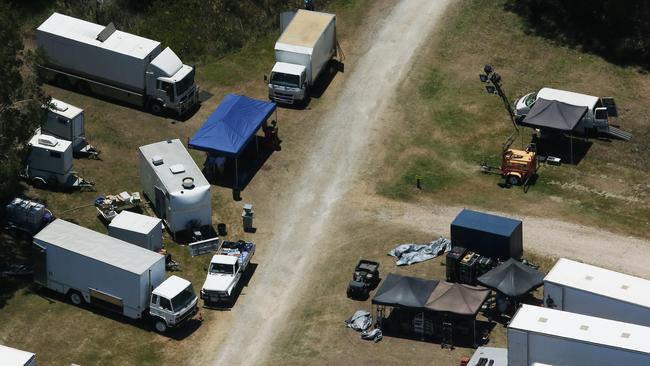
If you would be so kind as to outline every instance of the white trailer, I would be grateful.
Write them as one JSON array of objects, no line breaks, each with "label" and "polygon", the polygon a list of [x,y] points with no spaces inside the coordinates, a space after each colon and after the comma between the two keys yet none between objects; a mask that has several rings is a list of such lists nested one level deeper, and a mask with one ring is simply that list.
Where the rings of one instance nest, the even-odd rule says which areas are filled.
[{"label": "white trailer", "polygon": [[37,252],[34,265],[34,282],[67,296],[72,303],[76,305],[87,303],[113,311],[134,319],[150,316],[157,331],[164,332],[167,328],[179,325],[196,313],[197,298],[190,282],[175,276],[165,279],[165,256],[62,220],[57,219],[42,230],[35,236],[33,242]]},{"label": "white trailer", "polygon": [[162,248],[162,222],[160,219],[127,211],[122,211],[109,223],[108,230],[109,236],[113,237],[138,246],[158,253]]},{"label": "white trailer", "polygon": [[538,363],[560,366],[645,366],[650,365],[650,328],[638,325],[535,306],[523,305],[517,312],[508,326],[507,333],[509,366],[528,366]]},{"label": "white trailer", "polygon": [[561,257],[544,279],[544,299],[546,306],[561,310],[647,326],[650,326],[650,281],[648,280],[590,265],[563,258]]},{"label": "white trailer", "polygon": [[308,90],[337,55],[336,20],[336,15],[300,9],[295,15],[278,40],[275,45],[275,58],[276,62],[271,72],[268,84],[269,98],[274,101],[289,104],[306,101],[309,97]]},{"label": "white trailer", "polygon": [[29,352],[20,350],[3,345],[0,345],[0,361],[3,366],[36,366],[36,354]]},{"label": "white trailer", "polygon": [[164,107],[183,114],[190,110],[198,101],[198,90],[194,81],[194,68],[183,63],[170,48],[162,49],[160,42],[116,30],[112,23],[107,26],[103,26],[57,13],[54,13],[36,29],[36,44],[45,51],[46,63],[43,68],[45,78],[63,87],[74,87],[82,93],[93,93],[143,107],[148,107],[153,113],[161,113]]},{"label": "white trailer", "polygon": [[163,221],[174,237],[180,232],[212,227],[211,186],[179,139],[174,139],[151,144],[140,147],[140,178],[144,193],[150,201],[156,213]]},{"label": "white trailer", "polygon": [[49,105],[45,106],[48,112],[46,119],[41,128],[41,133],[50,135],[72,142],[73,155],[83,156],[98,157],[99,151],[88,143],[85,136],[85,126],[84,113],[82,109],[52,98]]}]

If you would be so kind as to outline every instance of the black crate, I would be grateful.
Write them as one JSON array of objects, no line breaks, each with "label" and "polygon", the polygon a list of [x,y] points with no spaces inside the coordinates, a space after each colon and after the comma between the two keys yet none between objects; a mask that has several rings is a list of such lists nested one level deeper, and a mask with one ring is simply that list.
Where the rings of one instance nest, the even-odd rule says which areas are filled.
[{"label": "black crate", "polygon": [[455,246],[447,253],[446,260],[446,280],[449,282],[458,282],[459,270],[459,265],[460,261],[465,255],[467,249],[463,247],[459,247]]}]

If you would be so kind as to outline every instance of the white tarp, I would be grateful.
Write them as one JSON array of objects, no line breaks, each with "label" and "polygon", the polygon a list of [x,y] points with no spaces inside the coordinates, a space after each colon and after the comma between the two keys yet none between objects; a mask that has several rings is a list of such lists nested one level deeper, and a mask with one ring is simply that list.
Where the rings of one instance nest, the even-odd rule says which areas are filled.
[{"label": "white tarp", "polygon": [[397,258],[396,265],[400,266],[405,265],[409,265],[432,259],[451,250],[451,242],[448,238],[440,237],[428,244],[417,244],[413,243],[401,244],[387,254]]},{"label": "white tarp", "polygon": [[372,316],[369,311],[361,310],[357,310],[351,317],[345,321],[347,327],[361,332],[361,339],[366,340],[371,340],[375,342],[375,343],[381,340],[383,337],[382,333],[380,329],[370,329],[372,324]]}]

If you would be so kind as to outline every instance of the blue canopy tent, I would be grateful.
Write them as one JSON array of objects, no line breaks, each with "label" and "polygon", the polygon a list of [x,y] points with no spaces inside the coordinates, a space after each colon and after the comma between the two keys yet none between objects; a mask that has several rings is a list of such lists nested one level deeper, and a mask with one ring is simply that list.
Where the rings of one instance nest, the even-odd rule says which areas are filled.
[{"label": "blue canopy tent", "polygon": [[235,158],[235,189],[239,188],[237,160],[251,140],[255,137],[257,132],[276,109],[276,104],[255,99],[240,95],[228,94],[213,113],[209,117],[202,126],[189,141],[190,148],[207,152],[212,155]]}]

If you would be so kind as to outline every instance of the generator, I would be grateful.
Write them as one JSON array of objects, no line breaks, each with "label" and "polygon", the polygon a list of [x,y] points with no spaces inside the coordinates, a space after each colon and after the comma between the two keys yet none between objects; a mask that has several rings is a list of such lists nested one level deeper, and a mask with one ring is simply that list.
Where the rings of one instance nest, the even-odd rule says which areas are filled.
[{"label": "generator", "polygon": [[459,278],[458,282],[473,285],[475,284],[477,275],[477,265],[481,256],[477,253],[470,251],[468,251],[462,259],[459,264]]},{"label": "generator", "polygon": [[454,283],[459,282],[459,264],[461,260],[465,255],[467,251],[467,249],[463,247],[455,246],[447,253],[446,260],[446,281]]}]

